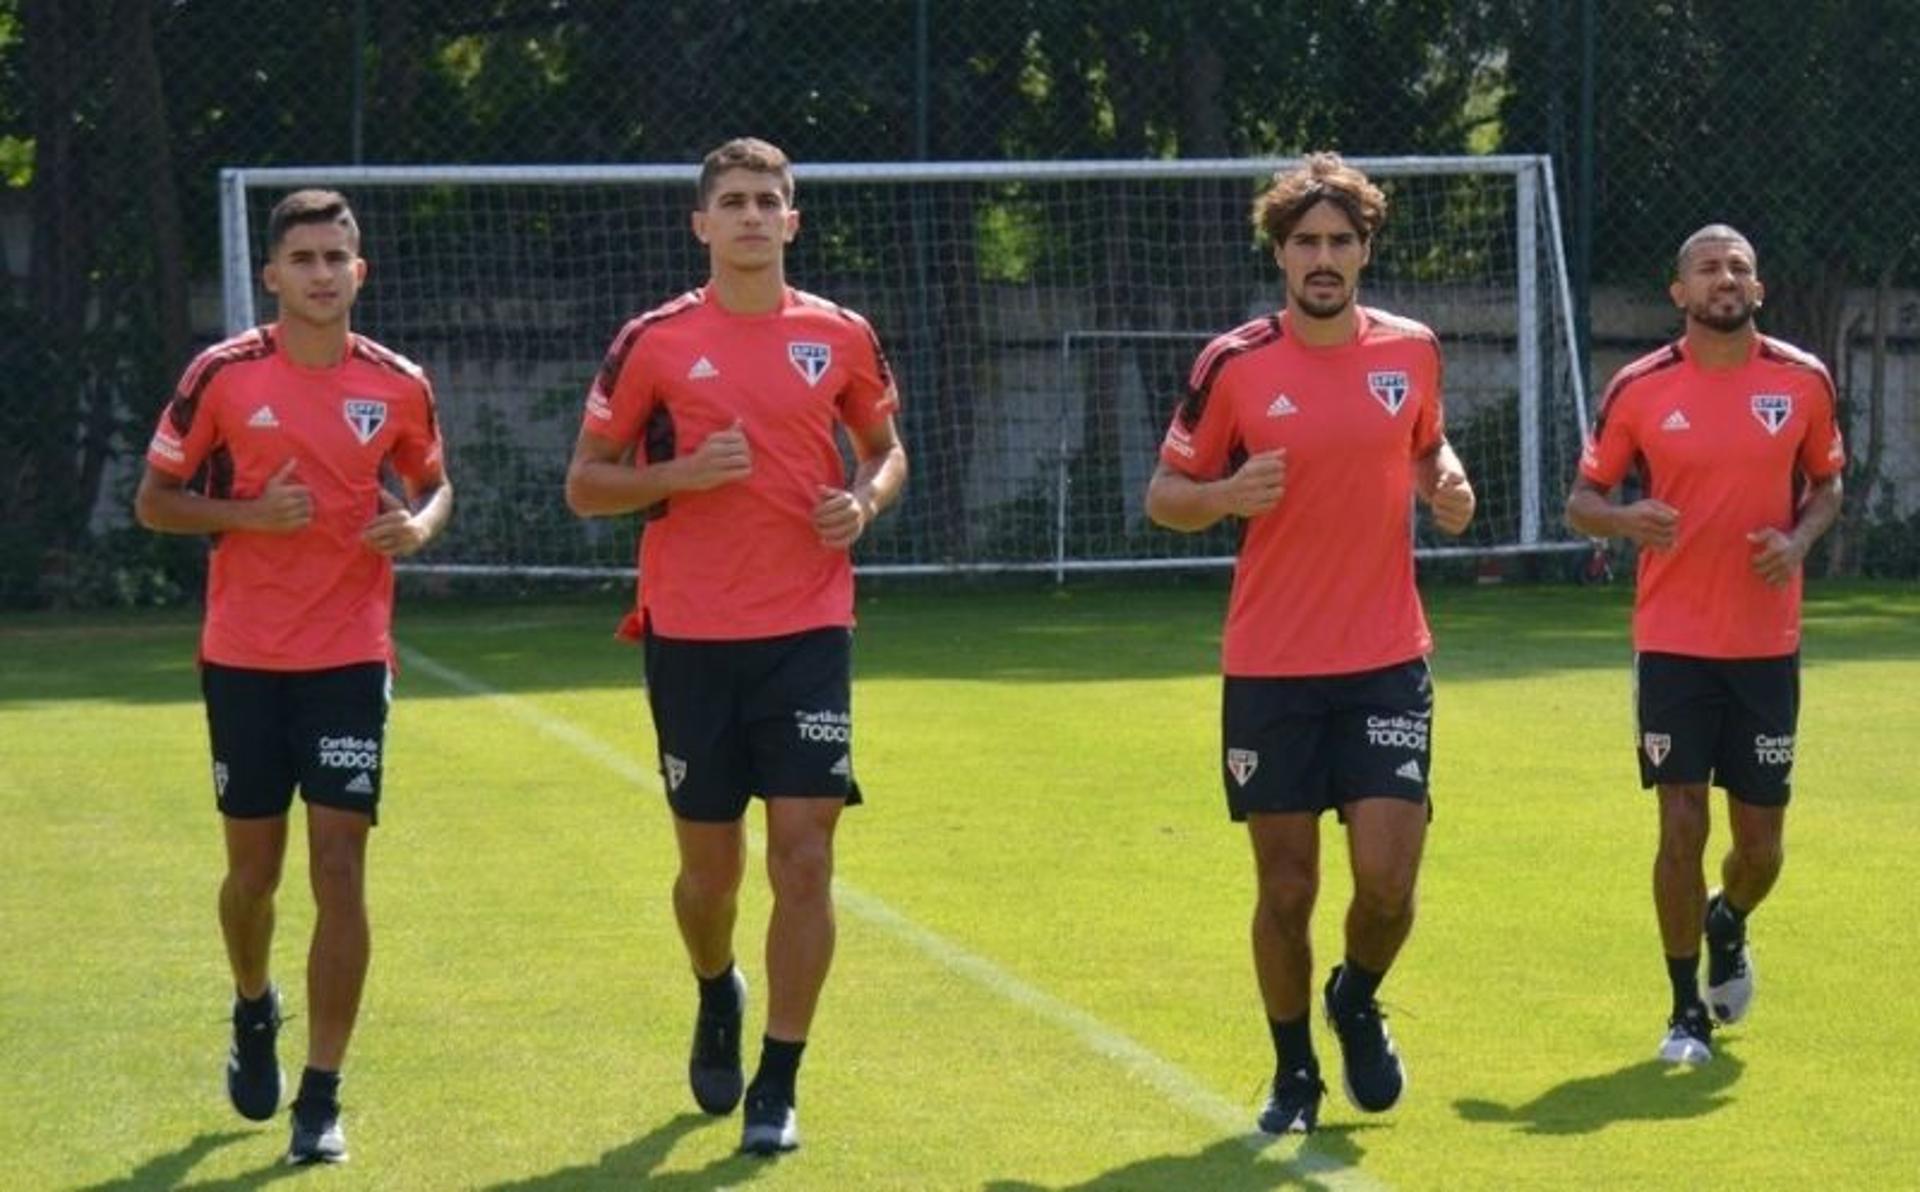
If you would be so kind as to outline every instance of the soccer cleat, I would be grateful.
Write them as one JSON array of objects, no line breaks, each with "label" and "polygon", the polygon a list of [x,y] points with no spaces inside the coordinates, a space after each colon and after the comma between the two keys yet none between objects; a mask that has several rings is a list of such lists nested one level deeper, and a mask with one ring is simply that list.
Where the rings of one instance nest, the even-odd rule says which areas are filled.
[{"label": "soccer cleat", "polygon": [[1665,1063],[1698,1065],[1708,1062],[1712,1056],[1710,1041],[1713,1025],[1705,1007],[1697,1003],[1677,1013],[1670,1018],[1667,1032],[1658,1049],[1658,1058]]},{"label": "soccer cleat", "polygon": [[337,1105],[310,1106],[297,1100],[293,1107],[290,1145],[286,1157],[286,1164],[294,1166],[341,1163],[349,1159]]},{"label": "soccer cleat", "polygon": [[1276,1076],[1266,1103],[1257,1119],[1257,1127],[1261,1132],[1272,1135],[1309,1134],[1316,1128],[1318,1111],[1325,1088],[1317,1070],[1303,1068]]},{"label": "soccer cleat", "polygon": [[1380,1113],[1395,1105],[1403,1094],[1406,1082],[1405,1071],[1376,1000],[1370,999],[1361,1006],[1348,1006],[1336,994],[1344,965],[1333,968],[1323,993],[1326,1012],[1339,1040],[1343,1059],[1343,1087],[1352,1105],[1365,1112]]},{"label": "soccer cleat", "polygon": [[795,1108],[789,1096],[775,1092],[757,1091],[746,1101],[741,1151],[746,1154],[770,1156],[795,1150],[800,1144]]},{"label": "soccer cleat", "polygon": [[282,1021],[278,990],[270,985],[264,999],[266,1009],[258,1011],[236,997],[232,1014],[232,1038],[226,1073],[226,1086],[231,1103],[239,1114],[252,1121],[268,1121],[277,1113],[283,1090],[283,1074],[277,1062],[276,1049],[277,1033]]},{"label": "soccer cleat", "polygon": [[1706,1002],[1717,1022],[1724,1024],[1738,1023],[1746,1016],[1755,993],[1755,971],[1743,928],[1716,931],[1715,911],[1723,901],[1723,893],[1717,890],[1710,894],[1706,918],[1707,960]]},{"label": "soccer cleat", "polygon": [[702,1009],[697,1013],[689,1068],[689,1082],[695,1101],[704,1112],[716,1116],[728,1115],[739,1104],[744,1086],[741,1052],[741,1033],[747,993],[746,978],[735,968],[732,972],[735,1001],[732,1011]]}]

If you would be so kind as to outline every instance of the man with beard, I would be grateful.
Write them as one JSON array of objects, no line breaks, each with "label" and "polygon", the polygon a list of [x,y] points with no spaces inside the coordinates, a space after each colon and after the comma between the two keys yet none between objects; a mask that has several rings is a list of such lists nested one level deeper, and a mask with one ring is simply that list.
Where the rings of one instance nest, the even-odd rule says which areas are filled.
[{"label": "man with beard", "polygon": [[1380,1113],[1397,1103],[1405,1086],[1404,1070],[1374,996],[1412,927],[1415,885],[1427,826],[1432,686],[1426,659],[1432,641],[1415,587],[1409,508],[1417,493],[1445,533],[1462,533],[1474,513],[1475,495],[1443,432],[1441,356],[1434,333],[1419,323],[1356,304],[1357,283],[1386,215],[1386,197],[1360,172],[1329,152],[1277,175],[1253,208],[1254,223],[1285,276],[1286,307],[1218,337],[1199,353],[1145,498],[1149,517],[1172,530],[1198,532],[1229,516],[1245,519],[1223,642],[1223,780],[1231,819],[1248,824],[1257,872],[1251,949],[1278,1066],[1258,1128],[1272,1134],[1311,1132],[1324,1090],[1309,1028],[1312,969],[1310,923],[1319,880],[1319,813],[1332,808],[1347,826],[1354,892],[1347,914],[1344,963],[1334,967],[1322,990],[1325,1009],[1341,1046],[1346,1090],[1358,1109]]},{"label": "man with beard", "polygon": [[[1640,548],[1634,621],[1637,737],[1641,785],[1658,791],[1660,838],[1653,873],[1654,898],[1672,991],[1672,1014],[1657,1054],[1667,1063],[1706,1063],[1714,1025],[1741,1021],[1754,996],[1754,970],[1746,939],[1746,920],[1765,898],[1779,875],[1797,720],[1802,560],[1841,509],[1844,456],[1830,374],[1813,355],[1757,331],[1753,316],[1764,298],[1754,248],[1736,229],[1716,223],[1696,231],[1680,248],[1669,294],[1686,319],[1681,339],[1619,370],[1608,387],[1567,503],[1567,521],[1581,534],[1632,539]],[[1708,892],[1702,873],[1709,823],[1708,784],[1725,789],[1732,843],[1721,864],[1721,888]],[[1608,493],[1637,475],[1640,499],[1616,506]],[[1697,985],[1703,931],[1708,955],[1705,998]]]}]

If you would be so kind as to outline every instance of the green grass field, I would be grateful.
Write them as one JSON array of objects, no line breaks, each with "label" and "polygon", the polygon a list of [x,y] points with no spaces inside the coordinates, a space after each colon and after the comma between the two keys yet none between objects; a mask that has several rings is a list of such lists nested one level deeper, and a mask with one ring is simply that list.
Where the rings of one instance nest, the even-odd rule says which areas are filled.
[{"label": "green grass field", "polygon": [[[840,949],[802,1077],[803,1150],[775,1163],[735,1158],[739,1121],[698,1117],[683,1086],[693,993],[666,899],[674,861],[632,650],[609,639],[621,597],[485,604],[403,603],[399,634],[408,652],[389,735],[388,789],[371,861],[376,955],[344,1092],[353,1163],[330,1171],[284,1170],[285,1122],[257,1128],[231,1114],[221,1091],[227,985],[213,909],[221,856],[187,614],[0,618],[0,1188],[240,1189],[286,1180],[330,1188],[1244,1189],[1882,1189],[1920,1185],[1920,1149],[1906,1115],[1920,1100],[1920,951],[1911,923],[1920,827],[1920,593],[1911,587],[1818,587],[1809,606],[1800,757],[1784,879],[1752,927],[1761,996],[1705,1069],[1670,1074],[1652,1061],[1667,995],[1648,891],[1655,811],[1633,782],[1624,590],[1448,588],[1428,594],[1439,645],[1434,821],[1414,937],[1383,992],[1412,1080],[1395,1112],[1362,1118],[1335,1091],[1314,1138],[1256,1147],[1246,1137],[1272,1063],[1245,944],[1251,865],[1243,831],[1227,821],[1216,776],[1218,585],[933,593],[895,585],[862,601],[856,753],[869,804],[842,821]],[[297,1015],[311,909],[298,830],[281,901],[276,967]],[[1345,855],[1330,817],[1318,967],[1337,959]],[[754,979],[768,897],[756,869],[742,905],[742,959]],[[297,1066],[306,1020],[295,1017],[282,1060]],[[1315,1023],[1324,1063],[1338,1070],[1331,1034]]]}]

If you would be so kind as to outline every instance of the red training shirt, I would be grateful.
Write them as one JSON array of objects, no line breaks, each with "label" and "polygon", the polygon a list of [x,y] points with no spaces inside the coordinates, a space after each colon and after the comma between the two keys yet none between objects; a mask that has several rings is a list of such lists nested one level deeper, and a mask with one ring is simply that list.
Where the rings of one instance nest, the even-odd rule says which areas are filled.
[{"label": "red training shirt", "polygon": [[383,464],[418,485],[437,485],[445,475],[431,385],[419,366],[371,340],[350,332],[344,358],[331,368],[308,368],[287,357],[276,324],[256,328],[205,350],[188,366],[151,439],[146,458],[153,469],[184,480],[204,470],[206,495],[224,499],[254,499],[289,459],[297,463],[292,479],[310,489],[314,511],[309,525],[287,534],[239,530],[218,534],[212,554],[201,658],[227,666],[283,671],[312,670],[391,659],[392,561],[361,542],[362,530],[382,511],[379,496]]},{"label": "red training shirt", "polygon": [[1798,650],[1802,576],[1779,588],[1768,586],[1750,565],[1757,548],[1746,536],[1767,526],[1790,533],[1806,482],[1830,479],[1846,464],[1832,380],[1818,359],[1782,341],[1757,335],[1747,361],[1728,369],[1705,369],[1689,356],[1683,339],[1623,367],[1610,382],[1580,464],[1581,475],[1608,491],[1636,472],[1646,495],[1679,510],[1679,535],[1671,550],[1643,549],[1639,555],[1634,626],[1635,649],[1714,658],[1777,657]]},{"label": "red training shirt", "polygon": [[1223,643],[1223,673],[1241,678],[1349,674],[1404,662],[1427,654],[1432,641],[1414,582],[1411,518],[1414,461],[1435,452],[1444,441],[1441,356],[1434,333],[1417,322],[1357,305],[1357,333],[1348,343],[1310,347],[1291,334],[1286,312],[1251,322],[1212,341],[1195,360],[1187,392],[1162,444],[1160,458],[1167,466],[1199,482],[1226,478],[1252,453],[1285,448],[1285,491],[1275,509],[1247,521],[1236,564]]},{"label": "red training shirt", "polygon": [[881,424],[899,407],[895,383],[877,339],[864,317],[823,299],[789,287],[778,311],[748,316],[724,310],[707,286],[683,295],[627,323],[616,337],[586,400],[583,428],[602,438],[637,447],[635,465],[690,454],[708,436],[741,421],[751,450],[752,472],[746,479],[704,491],[676,493],[641,535],[637,605],[641,624],[665,637],[710,640],[749,640],[853,623],[853,579],[849,552],[822,544],[811,520],[821,486],[845,488],[845,467],[834,432],[837,422],[859,432]]}]

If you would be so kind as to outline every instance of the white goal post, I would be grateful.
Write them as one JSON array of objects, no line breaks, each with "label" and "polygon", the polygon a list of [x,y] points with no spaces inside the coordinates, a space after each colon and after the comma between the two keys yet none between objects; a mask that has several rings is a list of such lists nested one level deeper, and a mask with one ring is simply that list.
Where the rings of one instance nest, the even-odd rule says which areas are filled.
[{"label": "white goal post", "polygon": [[[802,230],[787,259],[790,281],[867,314],[885,345],[904,396],[901,423],[914,474],[905,500],[857,549],[866,574],[1117,571],[1220,566],[1232,562],[1234,527],[1181,536],[1148,525],[1141,502],[1158,444],[1194,356],[1212,335],[1284,303],[1278,270],[1252,239],[1249,204],[1266,179],[1294,159],[816,164],[795,168]],[[562,482],[587,385],[622,322],[705,280],[705,256],[687,228],[697,170],[692,165],[241,167],[221,172],[225,320],[230,333],[255,324],[264,310],[257,269],[267,210],[288,189],[319,185],[345,191],[360,215],[371,272],[355,314],[356,328],[425,365],[434,380],[461,508],[445,538],[409,570],[450,574],[593,577],[631,574],[635,527],[630,518],[580,522],[564,508]],[[1351,158],[1389,193],[1390,213],[1362,287],[1362,301],[1426,322],[1443,341],[1450,434],[1475,479],[1482,510],[1463,541],[1418,535],[1423,558],[1587,549],[1557,517],[1588,419],[1551,163],[1545,156]]]}]

